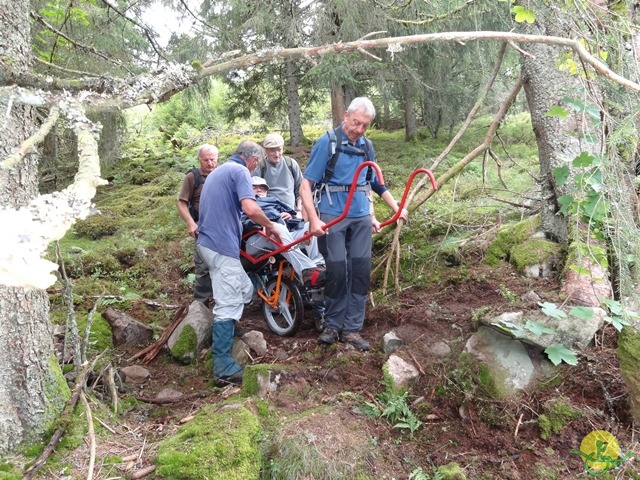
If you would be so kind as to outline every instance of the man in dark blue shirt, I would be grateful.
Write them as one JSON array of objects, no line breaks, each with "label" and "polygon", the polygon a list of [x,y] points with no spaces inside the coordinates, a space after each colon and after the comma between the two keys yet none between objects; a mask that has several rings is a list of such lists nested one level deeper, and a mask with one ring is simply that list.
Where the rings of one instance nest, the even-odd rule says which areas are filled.
[{"label": "man in dark blue shirt", "polygon": [[213,310],[214,319],[212,336],[213,340],[212,353],[214,379],[217,385],[223,385],[227,383],[238,383],[242,381],[243,368],[231,357],[235,324],[242,316],[244,304],[251,301],[253,293],[253,286],[240,261],[240,247],[242,235],[241,213],[243,212],[264,229],[267,236],[271,236],[279,242],[281,241],[276,224],[268,219],[257,204],[252,189],[250,172],[254,170],[263,154],[262,147],[251,141],[243,141],[230,159],[211,173],[205,183],[200,197],[197,247],[200,254],[209,269],[215,302]]}]

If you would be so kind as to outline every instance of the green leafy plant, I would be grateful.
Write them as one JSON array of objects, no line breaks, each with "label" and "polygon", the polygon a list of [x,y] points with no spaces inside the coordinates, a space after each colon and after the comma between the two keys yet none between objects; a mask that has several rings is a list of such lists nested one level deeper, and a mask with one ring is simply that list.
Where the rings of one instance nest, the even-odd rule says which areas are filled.
[{"label": "green leafy plant", "polygon": [[420,427],[422,423],[411,410],[407,402],[408,391],[399,392],[393,389],[388,389],[376,396],[378,403],[366,402],[363,411],[369,414],[374,414],[385,418],[392,424],[394,428],[409,430],[411,437]]},{"label": "green leafy plant", "polygon": [[570,365],[577,365],[577,357],[575,353],[568,349],[563,345],[559,343],[555,344],[550,346],[545,349],[545,352],[550,360],[554,365],[559,365],[562,361]]}]

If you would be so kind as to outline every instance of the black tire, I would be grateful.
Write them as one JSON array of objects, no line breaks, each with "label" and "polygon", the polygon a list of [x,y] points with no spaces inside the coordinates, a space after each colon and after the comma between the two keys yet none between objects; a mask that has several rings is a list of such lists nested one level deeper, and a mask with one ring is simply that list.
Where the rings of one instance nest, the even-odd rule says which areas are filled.
[{"label": "black tire", "polygon": [[[303,321],[304,310],[304,306],[300,291],[298,287],[292,280],[283,278],[280,283],[279,304],[277,309],[272,308],[265,302],[263,302],[263,315],[270,330],[280,336],[293,336],[299,329]],[[277,282],[277,277],[272,277],[266,283],[264,292],[268,297],[275,290]]]}]

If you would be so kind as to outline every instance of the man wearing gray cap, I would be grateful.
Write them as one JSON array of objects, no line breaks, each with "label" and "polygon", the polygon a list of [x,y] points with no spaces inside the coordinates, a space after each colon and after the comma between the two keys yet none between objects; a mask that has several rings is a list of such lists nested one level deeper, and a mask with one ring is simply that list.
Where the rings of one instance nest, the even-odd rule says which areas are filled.
[{"label": "man wearing gray cap", "polygon": [[262,143],[262,145],[266,153],[266,161],[261,161],[253,174],[260,177],[264,178],[270,187],[270,194],[296,209],[298,217],[302,217],[301,210],[301,203],[299,189],[302,182],[302,173],[299,165],[295,159],[283,156],[284,138],[275,132],[267,135]]}]

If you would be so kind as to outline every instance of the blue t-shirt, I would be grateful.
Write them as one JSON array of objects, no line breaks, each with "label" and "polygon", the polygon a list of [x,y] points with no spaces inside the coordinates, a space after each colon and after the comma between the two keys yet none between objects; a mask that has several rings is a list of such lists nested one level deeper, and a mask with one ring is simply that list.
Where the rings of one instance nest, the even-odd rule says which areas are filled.
[{"label": "blue t-shirt", "polygon": [[246,198],[255,199],[252,186],[250,174],[243,159],[237,155],[233,155],[229,160],[209,174],[204,184],[200,198],[199,213],[199,233],[197,242],[216,252],[229,257],[239,258],[242,233],[242,226],[240,220],[242,212],[241,201]]},{"label": "blue t-shirt", "polygon": [[[353,156],[347,152],[340,152],[332,176],[328,181],[328,185],[342,185],[351,186],[356,169],[365,161],[364,153],[365,141],[362,136],[353,145],[342,132],[342,149],[354,152]],[[325,134],[317,141],[312,149],[304,174],[304,178],[315,183],[321,182],[325,174],[330,158],[330,142],[329,135]],[[348,195],[348,191],[344,192],[330,192],[332,205],[329,202],[326,191],[323,190],[318,206],[318,212],[339,216],[343,213]],[[369,203],[365,191],[355,191],[347,216],[353,218],[369,215]],[[371,181],[372,189],[380,195],[387,189],[380,184],[373,169]],[[357,186],[365,186],[368,167],[360,171],[357,182]],[[371,161],[375,161],[375,153],[372,149],[369,153]]]}]

